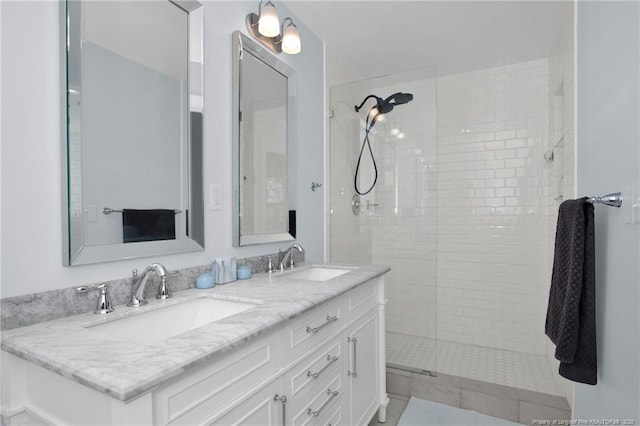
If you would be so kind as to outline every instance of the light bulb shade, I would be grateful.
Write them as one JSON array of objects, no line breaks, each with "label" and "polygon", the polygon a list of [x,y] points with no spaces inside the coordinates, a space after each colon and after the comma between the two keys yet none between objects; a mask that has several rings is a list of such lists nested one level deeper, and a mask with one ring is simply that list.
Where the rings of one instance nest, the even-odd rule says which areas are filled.
[{"label": "light bulb shade", "polygon": [[288,54],[298,54],[301,50],[301,41],[299,32],[295,24],[291,23],[283,30],[282,47],[282,51]]},{"label": "light bulb shade", "polygon": [[280,33],[280,23],[276,8],[269,0],[261,9],[258,24],[258,32],[262,35],[268,37],[277,37]]}]

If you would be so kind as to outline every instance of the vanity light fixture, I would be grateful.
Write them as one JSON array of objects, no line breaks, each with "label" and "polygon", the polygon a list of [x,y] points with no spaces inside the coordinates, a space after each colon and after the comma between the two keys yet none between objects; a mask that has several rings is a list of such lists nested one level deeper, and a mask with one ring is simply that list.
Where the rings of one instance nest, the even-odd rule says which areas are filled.
[{"label": "vanity light fixture", "polygon": [[246,18],[246,25],[249,32],[253,37],[273,52],[277,54],[283,52],[289,54],[298,54],[301,50],[301,40],[299,30],[290,17],[285,18],[281,28],[276,8],[270,0],[263,5],[263,0],[261,0],[259,6],[259,14],[249,13]]},{"label": "vanity light fixture", "polygon": [[280,35],[280,24],[279,19],[276,8],[271,1],[267,1],[263,8],[262,5],[262,0],[261,1],[259,7],[258,32],[262,35],[266,37],[275,37]]},{"label": "vanity light fixture", "polygon": [[[298,54],[301,50],[301,41],[299,32],[296,25],[295,25],[290,17],[287,17],[283,22],[282,50],[282,51],[288,54]],[[290,22],[287,24],[287,20]]]}]

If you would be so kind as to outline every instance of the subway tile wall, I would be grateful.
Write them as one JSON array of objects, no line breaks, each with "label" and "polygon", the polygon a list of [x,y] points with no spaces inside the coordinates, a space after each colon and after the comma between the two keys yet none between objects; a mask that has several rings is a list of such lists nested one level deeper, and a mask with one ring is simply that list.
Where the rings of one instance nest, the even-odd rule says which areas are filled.
[{"label": "subway tile wall", "polygon": [[437,245],[438,307],[437,334],[440,339],[536,354],[545,354],[544,320],[548,291],[549,267],[549,178],[543,156],[547,146],[549,111],[549,64],[547,58],[438,78],[438,104]]},{"label": "subway tile wall", "polygon": [[[388,331],[545,355],[544,321],[550,273],[550,217],[554,209],[551,186],[553,167],[544,160],[544,152],[549,149],[550,97],[549,60],[542,59],[449,76],[418,79],[396,78],[403,83],[382,85],[374,81],[334,87],[331,92],[330,185],[328,234],[329,260],[333,262],[389,264],[393,270],[386,277]],[[351,213],[353,174],[362,135],[361,119],[353,110],[353,104],[371,92],[381,95],[401,90],[415,93],[414,101],[406,106],[399,106],[377,125],[372,140],[379,168],[378,184],[372,194],[362,197],[362,205],[371,205],[358,217]],[[400,126],[405,138],[390,138],[391,131]]]},{"label": "subway tile wall", "polygon": [[[69,247],[76,248],[82,247],[85,239],[84,230],[84,225],[85,215],[83,214],[82,191],[82,170],[81,163],[82,157],[81,130],[78,125],[73,125],[79,120],[71,120],[68,130],[67,144],[68,148],[67,155],[69,182],[68,188],[69,206]],[[80,98],[80,94],[69,92],[68,97],[69,115],[73,117],[77,117],[81,115]],[[70,257],[74,257],[77,253],[73,252]]]},{"label": "subway tile wall", "polygon": [[372,244],[371,240],[372,230],[371,221],[368,216],[354,215],[352,211],[352,198],[355,193],[353,187],[353,176],[359,148],[359,127],[360,119],[353,109],[354,104],[360,100],[359,88],[352,85],[345,85],[332,88],[330,93],[331,103],[329,124],[330,140],[327,156],[329,160],[327,167],[330,178],[328,187],[329,195],[326,199],[328,203],[327,232],[328,258],[330,262],[339,263],[372,264]]},{"label": "subway tile wall", "polygon": [[[387,264],[393,269],[385,276],[387,292],[387,329],[398,332],[435,338],[436,328],[436,201],[435,193],[436,131],[436,79],[434,69],[423,69],[401,75],[334,87],[331,91],[330,150],[330,192],[328,244],[330,262]],[[364,136],[365,110],[374,104],[371,99],[358,115],[352,107],[372,92],[383,98],[399,91],[413,93],[414,99],[410,104],[398,106],[375,125],[369,136],[376,160],[378,172],[377,184],[371,193],[360,197],[361,214],[353,215],[351,203],[355,191],[353,182],[356,163]],[[371,184],[374,174],[368,151],[365,147],[359,175],[360,188],[363,193]]]},{"label": "subway tile wall", "polygon": [[[286,140],[285,128],[286,112],[283,106],[266,105],[251,105],[244,109],[244,131],[246,142],[242,144],[241,169],[242,176],[241,185],[241,199],[240,208],[242,231],[242,235],[249,235],[288,232],[288,225],[286,184],[286,177],[287,161],[284,144]],[[280,172],[267,174],[267,170],[274,170]]]},{"label": "subway tile wall", "polygon": [[390,265],[391,271],[385,276],[386,292],[388,303],[386,309],[386,326],[388,331],[430,338],[436,338],[437,322],[437,277],[436,273],[437,255],[436,215],[437,211],[436,183],[437,175],[437,80],[429,69],[398,84],[378,88],[381,94],[400,92],[411,92],[415,97],[409,104],[397,106],[387,115],[384,121],[376,125],[378,133],[373,141],[378,159],[379,177],[371,201],[375,206],[366,211],[373,217],[372,244],[372,259],[374,263]]}]

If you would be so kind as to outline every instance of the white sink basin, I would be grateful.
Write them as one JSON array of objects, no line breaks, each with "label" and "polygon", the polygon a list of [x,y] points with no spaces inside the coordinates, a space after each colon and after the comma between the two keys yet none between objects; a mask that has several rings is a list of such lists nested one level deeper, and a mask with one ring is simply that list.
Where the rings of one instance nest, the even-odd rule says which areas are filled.
[{"label": "white sink basin", "polygon": [[208,297],[201,297],[194,299],[158,308],[134,315],[89,327],[90,330],[119,338],[143,343],[154,344],[160,343],[164,340],[232,315],[255,307],[259,302],[250,302],[221,299]]},{"label": "white sink basin", "polygon": [[302,280],[321,281],[327,281],[347,273],[354,269],[341,268],[328,266],[311,266],[283,274],[282,278],[298,279]]}]

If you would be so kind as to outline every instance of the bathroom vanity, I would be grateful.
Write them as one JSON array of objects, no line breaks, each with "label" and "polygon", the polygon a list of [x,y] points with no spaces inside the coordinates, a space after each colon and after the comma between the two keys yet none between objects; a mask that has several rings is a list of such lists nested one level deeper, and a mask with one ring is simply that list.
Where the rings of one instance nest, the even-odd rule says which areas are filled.
[{"label": "bathroom vanity", "polygon": [[[379,410],[380,421],[385,419],[388,400],[385,390],[384,287],[383,276],[390,268],[377,266],[351,267],[305,266],[285,273],[257,274],[252,279],[204,290],[191,289],[179,292],[167,301],[153,301],[141,308],[117,307],[114,313],[103,316],[84,314],[4,332],[2,346],[3,378],[3,415],[6,425],[37,424],[169,425],[223,424],[283,425],[326,424],[366,425]],[[218,319],[206,316],[216,311]]]}]

